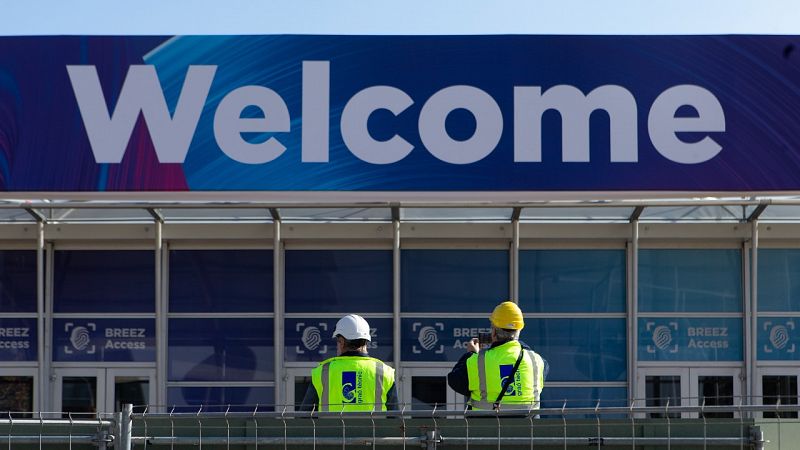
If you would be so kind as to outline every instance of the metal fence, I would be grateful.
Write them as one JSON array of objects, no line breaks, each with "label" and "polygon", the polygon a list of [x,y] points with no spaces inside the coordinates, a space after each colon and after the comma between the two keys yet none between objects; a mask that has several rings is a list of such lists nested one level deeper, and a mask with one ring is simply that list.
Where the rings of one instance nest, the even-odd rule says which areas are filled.
[{"label": "metal fence", "polygon": [[561,408],[525,409],[506,409],[498,411],[476,411],[433,408],[427,411],[403,409],[397,411],[352,413],[336,412],[293,412],[287,407],[255,406],[204,406],[191,409],[159,406],[136,407],[127,404],[121,412],[88,418],[71,414],[61,417],[40,413],[27,419],[13,412],[0,421],[0,449],[155,449],[164,448],[175,449],[204,448],[214,449],[321,448],[474,448],[552,448],[653,449],[708,448],[749,449],[800,449],[800,407],[795,405],[681,406],[648,406],[607,407],[597,404],[593,407],[568,407],[566,402]]}]

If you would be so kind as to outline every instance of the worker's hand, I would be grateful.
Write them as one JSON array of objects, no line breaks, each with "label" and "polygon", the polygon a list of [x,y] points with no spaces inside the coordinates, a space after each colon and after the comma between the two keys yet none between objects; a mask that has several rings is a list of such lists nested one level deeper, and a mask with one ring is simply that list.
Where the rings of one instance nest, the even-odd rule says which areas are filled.
[{"label": "worker's hand", "polygon": [[478,338],[472,338],[471,340],[467,342],[466,347],[467,350],[471,352],[478,353],[480,350],[480,346]]}]

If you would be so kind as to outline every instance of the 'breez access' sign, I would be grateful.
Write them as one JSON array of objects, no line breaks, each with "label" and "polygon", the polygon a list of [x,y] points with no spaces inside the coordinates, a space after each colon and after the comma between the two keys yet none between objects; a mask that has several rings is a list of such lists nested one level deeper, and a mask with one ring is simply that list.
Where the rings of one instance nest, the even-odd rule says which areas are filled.
[{"label": "'breez access' sign", "polygon": [[764,191],[800,190],[800,151],[787,143],[800,141],[800,128],[793,105],[800,103],[800,58],[787,50],[798,38],[791,36],[206,36],[158,37],[0,37],[0,128],[1,190],[12,191],[158,190],[345,191],[551,191],[601,190]]}]

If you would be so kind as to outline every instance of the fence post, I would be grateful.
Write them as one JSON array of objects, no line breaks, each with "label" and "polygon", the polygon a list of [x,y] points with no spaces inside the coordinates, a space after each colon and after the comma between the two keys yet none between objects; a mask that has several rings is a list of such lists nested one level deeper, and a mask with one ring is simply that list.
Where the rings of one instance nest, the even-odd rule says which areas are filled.
[{"label": "fence post", "polygon": [[133,404],[124,404],[122,410],[118,415],[118,419],[117,430],[119,446],[119,450],[131,450],[132,446],[132,414]]},{"label": "fence post", "polygon": [[753,446],[754,450],[763,450],[764,448],[765,442],[763,430],[758,426],[753,426],[750,430],[750,441]]},{"label": "fence post", "polygon": [[435,450],[439,447],[437,445],[440,439],[440,437],[437,429],[435,429],[426,431],[426,436],[424,441],[426,450]]}]

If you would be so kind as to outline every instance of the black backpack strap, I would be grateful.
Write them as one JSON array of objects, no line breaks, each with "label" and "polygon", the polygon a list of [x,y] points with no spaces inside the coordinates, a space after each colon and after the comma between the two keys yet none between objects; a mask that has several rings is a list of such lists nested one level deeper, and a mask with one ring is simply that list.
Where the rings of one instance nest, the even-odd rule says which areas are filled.
[{"label": "black backpack strap", "polygon": [[503,384],[501,391],[496,400],[494,404],[494,409],[498,411],[501,401],[505,395],[509,385],[513,380],[523,358],[524,350],[520,345],[520,352],[515,364],[513,367],[511,372]]}]

